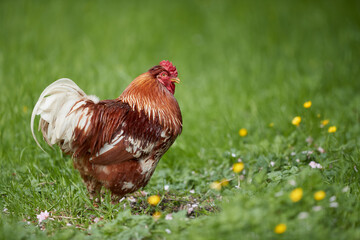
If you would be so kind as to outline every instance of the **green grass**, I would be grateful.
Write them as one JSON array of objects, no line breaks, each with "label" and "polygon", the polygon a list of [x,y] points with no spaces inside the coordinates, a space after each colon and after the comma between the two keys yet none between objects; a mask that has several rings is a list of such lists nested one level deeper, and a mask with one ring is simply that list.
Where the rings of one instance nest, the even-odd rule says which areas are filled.
[{"label": "green grass", "polygon": [[[360,66],[360,3],[355,1],[204,1],[24,1],[0,1],[0,162],[1,166],[0,185],[0,239],[70,239],[101,239],[105,238],[122,239],[354,239],[360,238],[360,172]],[[177,86],[175,95],[183,112],[184,131],[160,162],[148,186],[144,190],[150,195],[159,194],[163,201],[156,207],[149,207],[144,196],[133,195],[116,206],[111,205],[109,192],[104,192],[104,202],[98,207],[92,206],[78,172],[73,169],[71,160],[57,149],[46,148],[48,154],[43,153],[32,139],[29,126],[31,111],[42,90],[53,81],[62,77],[72,78],[87,94],[94,94],[103,99],[117,98],[132,79],[164,59],[169,59],[177,66],[182,83]],[[237,189],[238,177],[230,168],[239,158],[245,163],[245,173]],[[209,189],[210,183],[224,178],[231,179],[230,184],[219,191]],[[288,194],[297,186],[304,190],[303,199],[293,204]],[[51,217],[39,225],[35,216],[45,210],[51,212]],[[288,229],[281,235],[274,234],[274,226],[284,222]],[[315,201],[312,194],[319,190],[326,191],[326,199]],[[291,121],[295,116],[302,116],[300,127],[292,126]],[[239,128],[248,128],[248,135],[243,138],[238,135]],[[308,165],[312,161],[322,164],[323,169],[313,169]],[[162,216],[157,222],[150,216],[156,211],[162,211]],[[302,103],[312,100],[312,108],[304,109]],[[331,134],[326,131],[332,125],[337,126],[337,132]],[[330,119],[329,125],[319,128],[322,119]],[[194,204],[198,205],[190,215],[187,210]],[[337,203],[338,207],[330,207],[330,199]],[[165,216],[171,212],[173,220],[166,220]],[[320,153],[317,147],[322,147],[326,153]],[[171,186],[168,191],[163,190],[165,185]],[[305,141],[310,135],[312,143]],[[314,151],[310,155],[303,151]]]}]

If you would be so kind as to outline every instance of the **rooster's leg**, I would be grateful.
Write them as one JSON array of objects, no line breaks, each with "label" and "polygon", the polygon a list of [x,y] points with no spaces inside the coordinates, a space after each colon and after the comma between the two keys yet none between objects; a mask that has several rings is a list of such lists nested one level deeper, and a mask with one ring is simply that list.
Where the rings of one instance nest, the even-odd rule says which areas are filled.
[{"label": "rooster's leg", "polygon": [[89,193],[90,199],[97,203],[100,202],[100,191],[102,186],[100,182],[97,181],[97,180],[90,176],[84,176],[83,179]]},{"label": "rooster's leg", "polygon": [[89,161],[89,158],[87,158],[75,159],[77,158],[73,159],[73,164],[74,166],[79,172],[89,193],[90,199],[94,201],[95,203],[100,202],[101,199],[100,192],[102,185],[99,181],[97,181],[94,177],[90,175],[89,169],[93,169]]},{"label": "rooster's leg", "polygon": [[111,203],[114,205],[118,204],[120,199],[124,196],[123,195],[119,195],[117,194],[111,193]]}]

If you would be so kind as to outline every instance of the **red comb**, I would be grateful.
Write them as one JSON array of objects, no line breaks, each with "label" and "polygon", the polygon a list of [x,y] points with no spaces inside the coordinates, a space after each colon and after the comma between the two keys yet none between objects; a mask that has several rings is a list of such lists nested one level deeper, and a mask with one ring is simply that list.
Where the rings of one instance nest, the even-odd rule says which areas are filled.
[{"label": "red comb", "polygon": [[174,66],[173,65],[170,61],[164,60],[160,62],[160,66],[162,66],[165,70],[169,72],[172,77],[177,77],[178,75],[178,73],[176,67]]}]

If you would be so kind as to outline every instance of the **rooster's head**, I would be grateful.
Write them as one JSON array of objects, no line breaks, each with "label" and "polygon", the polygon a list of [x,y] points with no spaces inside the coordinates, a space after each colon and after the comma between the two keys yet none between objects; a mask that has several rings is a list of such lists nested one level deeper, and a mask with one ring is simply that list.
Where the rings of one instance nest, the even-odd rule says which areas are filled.
[{"label": "rooster's head", "polygon": [[176,68],[170,61],[162,60],[159,65],[155,66],[149,70],[150,74],[152,74],[154,78],[155,78],[163,85],[173,94],[174,94],[175,90],[175,83],[179,83],[180,81],[178,77],[178,73]]}]

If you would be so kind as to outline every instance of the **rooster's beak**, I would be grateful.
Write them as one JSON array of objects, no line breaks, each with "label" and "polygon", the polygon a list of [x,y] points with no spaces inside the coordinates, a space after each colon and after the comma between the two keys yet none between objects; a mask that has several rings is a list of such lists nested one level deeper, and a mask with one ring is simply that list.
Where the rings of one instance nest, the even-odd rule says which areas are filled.
[{"label": "rooster's beak", "polygon": [[173,78],[172,77],[171,82],[177,83],[180,83],[180,79],[178,78]]}]

